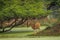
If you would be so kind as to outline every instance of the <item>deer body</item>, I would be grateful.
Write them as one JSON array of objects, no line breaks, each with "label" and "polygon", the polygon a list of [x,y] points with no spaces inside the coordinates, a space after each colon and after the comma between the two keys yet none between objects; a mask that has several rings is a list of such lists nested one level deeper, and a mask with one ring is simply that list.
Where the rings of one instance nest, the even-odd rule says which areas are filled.
[{"label": "deer body", "polygon": [[41,25],[39,21],[28,21],[28,25],[34,30],[34,34],[40,31],[40,27]]},{"label": "deer body", "polygon": [[40,23],[38,22],[31,24],[32,29],[36,30],[34,29],[40,29]]}]

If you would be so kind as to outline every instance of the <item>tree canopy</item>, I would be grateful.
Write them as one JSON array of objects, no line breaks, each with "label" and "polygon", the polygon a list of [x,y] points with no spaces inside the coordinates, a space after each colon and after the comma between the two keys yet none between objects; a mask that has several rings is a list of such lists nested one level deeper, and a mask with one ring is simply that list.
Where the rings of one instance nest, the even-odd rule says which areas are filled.
[{"label": "tree canopy", "polygon": [[[46,2],[42,0],[0,0],[0,16],[1,14],[0,18],[6,19],[7,18],[13,18],[17,16],[22,18],[31,17],[39,17],[47,15],[49,12],[48,10],[47,12]],[[14,15],[15,15],[15,16],[14,17]]]}]

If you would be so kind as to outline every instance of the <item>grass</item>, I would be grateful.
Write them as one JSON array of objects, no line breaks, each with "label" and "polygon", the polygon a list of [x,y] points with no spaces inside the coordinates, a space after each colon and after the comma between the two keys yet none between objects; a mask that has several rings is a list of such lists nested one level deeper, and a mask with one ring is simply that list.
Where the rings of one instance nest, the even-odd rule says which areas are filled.
[{"label": "grass", "polygon": [[0,38],[4,37],[5,38],[12,38],[13,36],[13,38],[17,37],[22,38],[20,37],[25,37],[27,35],[31,33],[32,32],[26,32],[28,33],[22,32],[24,33],[6,33],[0,34]]},{"label": "grass", "polygon": [[[34,33],[33,32],[33,31],[31,27],[27,28],[26,27],[22,27],[20,28],[13,28],[11,31],[3,33],[0,33],[0,40],[60,40],[60,36],[56,37],[58,36],[28,36]],[[42,26],[41,30],[46,29],[44,28],[46,27]]]},{"label": "grass", "polygon": [[[3,33],[0,33],[0,38],[28,38],[26,37],[32,38],[37,37],[37,38],[42,36],[38,35],[40,36],[31,36],[29,35],[33,34],[33,29],[30,27],[26,28],[28,27],[22,27],[20,28],[13,28],[11,31]],[[45,26],[42,26],[41,29],[42,30],[46,28]]]},{"label": "grass", "polygon": [[11,37],[10,38],[14,37],[12,38],[17,37],[27,37],[25,36],[29,35],[33,33],[33,30],[31,28],[27,28],[23,27],[25,28],[13,28],[11,31],[3,33],[0,33],[0,38],[4,38],[2,37],[7,38]]}]

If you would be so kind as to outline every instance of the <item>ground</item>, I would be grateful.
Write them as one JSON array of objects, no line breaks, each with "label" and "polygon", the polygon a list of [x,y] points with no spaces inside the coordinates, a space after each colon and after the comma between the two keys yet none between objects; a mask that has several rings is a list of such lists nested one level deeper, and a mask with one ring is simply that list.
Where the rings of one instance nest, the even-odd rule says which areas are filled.
[{"label": "ground", "polygon": [[[36,35],[33,39],[32,35],[31,37],[27,36],[28,35],[33,34],[33,31],[31,27],[27,28],[28,27],[22,27],[20,28],[13,28],[11,31],[3,33],[0,33],[0,40],[60,40],[60,36],[42,36],[38,37]],[[42,26],[41,29],[42,30],[46,28],[47,27]]]},{"label": "ground", "polygon": [[[0,33],[0,38],[5,37],[3,38],[8,38],[6,37],[10,38],[14,37],[13,38],[17,37],[21,38],[22,37],[30,37],[28,35],[35,33],[33,32],[34,30],[30,27],[26,28],[28,27],[23,27],[19,28],[13,28],[11,31],[3,33]],[[42,26],[41,29],[42,30],[46,28],[45,26]]]},{"label": "ground", "polygon": [[0,38],[0,40],[60,40],[60,37],[41,37],[39,38]]}]

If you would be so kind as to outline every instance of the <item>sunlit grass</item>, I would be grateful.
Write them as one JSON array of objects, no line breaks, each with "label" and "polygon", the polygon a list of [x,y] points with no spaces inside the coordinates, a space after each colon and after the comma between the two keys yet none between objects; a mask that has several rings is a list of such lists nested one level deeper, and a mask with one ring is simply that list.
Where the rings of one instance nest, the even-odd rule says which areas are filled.
[{"label": "sunlit grass", "polygon": [[0,38],[5,37],[3,38],[12,37],[24,37],[33,33],[33,30],[31,28],[27,28],[23,27],[25,28],[13,28],[11,31],[3,33],[0,33]]}]

